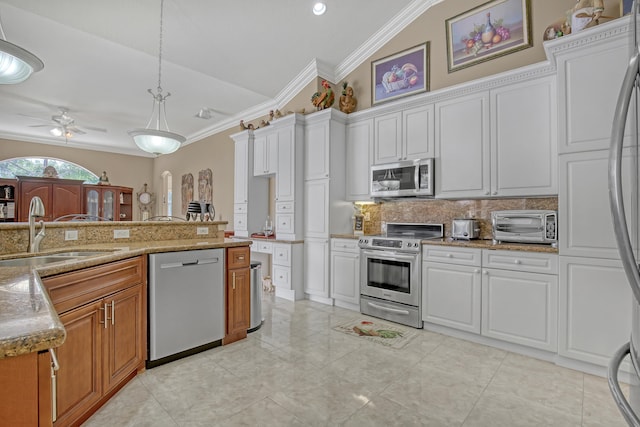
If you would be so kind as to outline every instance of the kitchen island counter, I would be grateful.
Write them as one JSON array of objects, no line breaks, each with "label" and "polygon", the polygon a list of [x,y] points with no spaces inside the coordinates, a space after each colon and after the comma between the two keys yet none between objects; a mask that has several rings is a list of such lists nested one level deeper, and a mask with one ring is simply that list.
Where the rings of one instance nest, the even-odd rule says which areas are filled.
[{"label": "kitchen island counter", "polygon": [[216,237],[201,239],[165,240],[148,242],[104,243],[85,245],[55,250],[43,251],[37,254],[17,253],[0,257],[0,260],[19,258],[35,255],[39,256],[63,252],[80,251],[104,251],[104,254],[59,261],[36,267],[26,266],[0,267],[0,359],[58,347],[64,342],[66,332],[41,281],[41,277],[46,277],[146,254],[199,249],[221,248],[250,245],[252,241],[237,241]]}]

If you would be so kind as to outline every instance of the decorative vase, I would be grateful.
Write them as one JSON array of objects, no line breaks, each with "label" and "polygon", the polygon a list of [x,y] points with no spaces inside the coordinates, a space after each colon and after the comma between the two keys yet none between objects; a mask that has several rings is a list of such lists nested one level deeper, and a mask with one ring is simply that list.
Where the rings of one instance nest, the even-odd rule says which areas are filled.
[{"label": "decorative vase", "polygon": [[487,16],[487,21],[486,23],[483,31],[481,37],[482,42],[486,45],[490,45],[492,44],[493,38],[496,33],[495,29],[491,23],[490,17],[490,13],[488,11]]}]

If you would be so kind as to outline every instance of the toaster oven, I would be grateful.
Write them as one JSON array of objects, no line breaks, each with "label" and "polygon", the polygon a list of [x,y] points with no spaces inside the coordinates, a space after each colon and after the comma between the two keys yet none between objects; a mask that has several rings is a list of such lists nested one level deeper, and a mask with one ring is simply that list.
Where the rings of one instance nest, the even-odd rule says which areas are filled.
[{"label": "toaster oven", "polygon": [[492,230],[494,243],[506,242],[529,243],[550,244],[555,246],[557,243],[557,212],[553,210],[505,210],[492,212]]}]

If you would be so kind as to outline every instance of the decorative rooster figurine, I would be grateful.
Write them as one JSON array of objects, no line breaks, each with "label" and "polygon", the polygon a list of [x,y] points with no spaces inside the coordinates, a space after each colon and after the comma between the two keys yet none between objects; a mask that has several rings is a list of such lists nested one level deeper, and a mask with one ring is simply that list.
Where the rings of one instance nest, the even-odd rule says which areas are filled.
[{"label": "decorative rooster figurine", "polygon": [[313,94],[311,100],[314,106],[319,110],[330,108],[333,104],[335,99],[335,95],[329,83],[325,80],[323,80],[322,85],[324,89],[322,93],[317,92]]}]

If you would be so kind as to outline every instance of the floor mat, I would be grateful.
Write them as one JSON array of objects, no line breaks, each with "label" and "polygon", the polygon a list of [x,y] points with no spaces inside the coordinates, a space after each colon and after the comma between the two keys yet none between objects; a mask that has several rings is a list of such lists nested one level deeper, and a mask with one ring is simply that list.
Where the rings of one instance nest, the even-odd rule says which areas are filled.
[{"label": "floor mat", "polygon": [[356,337],[362,338],[389,347],[397,349],[403,348],[407,344],[417,335],[418,331],[414,329],[404,327],[400,325],[374,320],[365,320],[358,318],[332,328],[335,330]]}]

